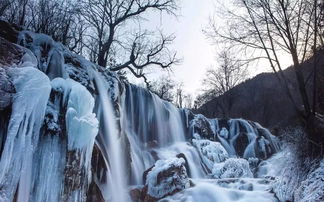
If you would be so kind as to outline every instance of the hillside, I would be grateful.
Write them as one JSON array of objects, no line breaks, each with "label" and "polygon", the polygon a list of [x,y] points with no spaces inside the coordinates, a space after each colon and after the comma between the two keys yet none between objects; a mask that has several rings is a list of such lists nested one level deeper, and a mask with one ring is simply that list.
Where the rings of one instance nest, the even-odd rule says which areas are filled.
[{"label": "hillside", "polygon": [[[219,117],[242,118],[258,122],[269,128],[274,128],[278,126],[289,125],[294,125],[300,123],[297,116],[297,113],[282,84],[277,77],[275,73],[261,73],[253,78],[245,81],[224,94],[208,102],[195,111],[197,113],[201,113],[208,117]],[[324,92],[324,61],[323,52],[321,52],[318,62],[318,94],[319,104],[318,109],[323,110]],[[303,108],[295,80],[295,74],[292,67],[285,69],[284,73],[289,80],[289,87],[299,108]],[[307,81],[308,96],[312,99],[313,92],[309,89],[312,89],[312,82],[313,76],[312,72],[313,68],[313,59],[311,58],[302,65],[302,70]]]}]

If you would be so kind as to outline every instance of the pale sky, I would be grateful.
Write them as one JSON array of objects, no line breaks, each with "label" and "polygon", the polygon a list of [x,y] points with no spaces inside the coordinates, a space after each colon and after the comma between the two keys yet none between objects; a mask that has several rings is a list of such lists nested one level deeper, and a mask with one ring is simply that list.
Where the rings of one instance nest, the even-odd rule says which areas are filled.
[{"label": "pale sky", "polygon": [[[182,64],[175,66],[173,66],[171,75],[177,82],[183,82],[185,92],[192,94],[195,98],[202,87],[201,83],[207,68],[216,64],[216,60],[215,56],[217,51],[215,46],[206,38],[202,31],[208,24],[208,19],[214,13],[216,0],[180,0],[180,6],[179,17],[165,15],[161,15],[157,13],[151,14],[147,17],[147,22],[144,22],[144,26],[153,29],[162,29],[163,32],[167,34],[173,34],[177,37],[171,47],[171,48],[177,51],[178,56],[182,59]],[[147,77],[151,80],[160,74],[156,69]],[[265,67],[263,68],[259,68],[258,73],[270,70]],[[137,83],[140,81],[131,81]],[[253,71],[254,75],[257,72]]]},{"label": "pale sky", "polygon": [[208,23],[208,18],[213,12],[213,0],[183,0],[181,7],[181,15],[177,21],[170,20],[164,24],[169,24],[168,29],[173,29],[176,37],[174,45],[174,48],[183,60],[181,64],[173,68],[176,79],[183,82],[185,91],[193,94],[201,88],[201,81],[205,73],[205,70],[215,62],[215,49],[206,38],[202,31],[202,30]]}]

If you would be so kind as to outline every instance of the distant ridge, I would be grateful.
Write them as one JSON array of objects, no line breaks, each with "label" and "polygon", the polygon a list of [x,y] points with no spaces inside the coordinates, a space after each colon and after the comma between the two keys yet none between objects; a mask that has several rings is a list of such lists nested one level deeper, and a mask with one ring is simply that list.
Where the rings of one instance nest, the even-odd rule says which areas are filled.
[{"label": "distant ridge", "polygon": [[[195,112],[203,114],[208,117],[233,118],[242,118],[258,122],[264,126],[270,128],[274,128],[282,126],[283,124],[294,125],[301,123],[291,101],[288,97],[283,85],[279,81],[275,73],[261,73],[253,78],[245,81],[224,94],[215,98],[198,108]],[[319,107],[323,114],[324,104],[324,51],[319,52],[318,71],[318,91]],[[302,70],[306,81],[309,98],[312,99],[313,95],[312,89],[313,69],[313,58],[310,58],[309,60],[302,64]],[[287,78],[289,78],[289,87],[299,107],[302,108],[301,98],[300,98],[295,79],[295,73],[291,67],[290,67],[283,71]]]}]

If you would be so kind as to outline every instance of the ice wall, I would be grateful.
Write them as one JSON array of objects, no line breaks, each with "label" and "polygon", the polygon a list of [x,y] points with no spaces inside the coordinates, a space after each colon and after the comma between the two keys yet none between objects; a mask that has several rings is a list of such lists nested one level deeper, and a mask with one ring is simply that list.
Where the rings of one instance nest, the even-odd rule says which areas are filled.
[{"label": "ice wall", "polygon": [[[51,139],[45,137],[41,144],[48,145],[50,154],[56,159],[49,159],[51,156],[46,157],[40,156],[41,162],[52,162],[53,164],[48,166],[47,164],[40,168],[38,172],[46,175],[46,168],[57,167],[57,169],[54,169],[52,175],[57,176],[50,180],[45,180],[39,179],[39,182],[34,184],[36,192],[37,192],[35,201],[42,201],[43,198],[59,198],[60,200],[77,201],[86,201],[86,193],[91,180],[91,160],[94,143],[98,130],[98,121],[95,114],[92,112],[94,108],[94,99],[87,89],[79,83],[70,79],[55,78],[51,83],[53,91],[51,101],[48,107],[48,112],[53,120],[48,125],[47,131],[59,130],[60,132],[52,134],[42,134],[45,136],[52,135]],[[51,187],[53,182],[57,182],[57,184],[51,192],[44,191],[36,191],[43,187]],[[62,112],[65,121],[58,122],[58,116],[62,116]],[[65,144],[65,147],[62,148],[61,144]],[[64,163],[59,159],[65,159]],[[52,126],[56,123],[56,127]]]},{"label": "ice wall", "polygon": [[0,166],[0,201],[12,201],[18,185],[19,184],[17,201],[26,201],[29,197],[31,177],[31,172],[33,168],[33,155],[37,147],[39,138],[39,132],[44,118],[46,106],[51,87],[48,77],[40,71],[32,67],[26,67],[22,68],[12,68],[8,70],[9,76],[11,77],[16,90],[13,100],[11,117],[9,122],[7,134],[0,134],[2,136],[6,136],[3,151],[1,155]]},{"label": "ice wall", "polygon": [[[13,98],[8,126],[0,126],[7,129],[1,131],[0,188],[0,201],[10,201],[14,200],[21,201],[86,201],[86,195],[91,179],[91,160],[94,143],[98,130],[98,122],[94,113],[94,98],[85,86],[71,79],[66,79],[68,66],[65,60],[68,56],[73,63],[73,54],[69,53],[59,44],[46,35],[22,31],[18,37],[18,43],[29,49],[20,48],[24,53],[18,63],[5,68],[6,73],[12,81],[16,92]],[[72,73],[87,72],[87,69],[77,70]],[[86,81],[90,78],[82,78]],[[77,60],[83,61],[81,58]]]}]

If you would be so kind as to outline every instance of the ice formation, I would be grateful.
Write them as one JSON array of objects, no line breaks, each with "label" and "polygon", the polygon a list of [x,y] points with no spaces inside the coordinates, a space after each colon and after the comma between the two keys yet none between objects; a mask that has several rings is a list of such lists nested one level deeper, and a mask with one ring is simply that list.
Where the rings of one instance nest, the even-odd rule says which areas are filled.
[{"label": "ice formation", "polygon": [[253,176],[253,174],[250,169],[249,163],[247,160],[238,158],[230,158],[225,161],[221,163],[218,163],[214,164],[214,166],[212,172],[213,177],[218,178],[235,178],[248,177],[252,178]]},{"label": "ice formation", "polygon": [[199,152],[200,156],[200,157],[204,163],[210,171],[213,169],[215,163],[220,163],[226,160],[229,156],[227,152],[222,145],[218,142],[214,142],[207,140],[201,140],[192,139],[193,143]]},{"label": "ice formation", "polygon": [[[66,115],[66,125],[68,137],[68,150],[78,149],[82,150],[83,149],[92,150],[95,138],[98,132],[98,122],[96,118],[96,115],[92,112],[94,107],[94,99],[85,87],[74,81],[70,79],[65,80],[58,78],[52,81],[54,88],[57,88],[61,83],[60,87],[65,88],[63,93],[68,93],[67,108]],[[67,95],[64,94],[64,97],[67,97]],[[87,157],[91,159],[91,156]]]},{"label": "ice formation", "polygon": [[[120,80],[117,74],[108,71],[72,53],[46,35],[23,31],[18,35],[18,43],[28,49],[18,65],[22,68],[9,67],[6,71],[16,87],[7,131],[1,128],[0,193],[0,201],[12,201],[16,195],[18,201],[85,201],[91,198],[104,201],[129,201],[128,189],[132,186],[147,188],[147,194],[157,199],[168,196],[170,200],[199,201],[203,200],[240,201],[277,201],[271,192],[269,176],[280,175],[271,169],[274,163],[268,158],[280,149],[276,138],[258,124],[241,119],[208,119],[202,115],[197,115],[187,110],[178,108],[144,89]],[[304,185],[318,188],[317,184],[312,181],[305,181]],[[302,198],[310,198],[301,191]],[[316,179],[320,171],[316,170],[314,175]],[[146,178],[142,176],[148,171]]]},{"label": "ice formation", "polygon": [[0,173],[0,197],[1,201],[12,201],[18,184],[19,182],[18,194],[18,201],[28,200],[29,196],[33,155],[37,146],[39,138],[39,132],[44,118],[46,106],[51,87],[47,76],[33,67],[25,67],[23,68],[12,68],[8,70],[9,76],[11,77],[16,90],[13,100],[12,110],[7,133],[0,135],[6,137],[1,155],[0,168],[1,172]]},{"label": "ice formation", "polygon": [[266,129],[265,129],[258,124],[241,119],[208,119],[202,115],[198,114],[199,115],[192,115],[193,117],[190,121],[190,129],[192,134],[196,133],[203,138],[215,141],[220,142],[226,150],[230,156],[248,158],[255,157],[263,159],[266,159],[274,153],[280,150],[278,140]]}]

